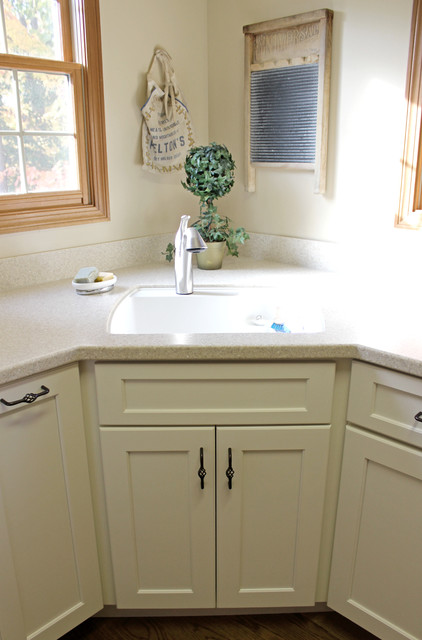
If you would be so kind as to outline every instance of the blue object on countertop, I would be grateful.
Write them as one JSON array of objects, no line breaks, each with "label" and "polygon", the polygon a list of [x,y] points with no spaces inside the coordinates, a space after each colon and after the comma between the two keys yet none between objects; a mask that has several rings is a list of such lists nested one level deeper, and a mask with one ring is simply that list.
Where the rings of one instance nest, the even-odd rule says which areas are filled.
[{"label": "blue object on countertop", "polygon": [[271,328],[275,330],[277,332],[287,333],[291,333],[291,331],[286,327],[284,323],[279,323],[273,322],[271,326]]}]

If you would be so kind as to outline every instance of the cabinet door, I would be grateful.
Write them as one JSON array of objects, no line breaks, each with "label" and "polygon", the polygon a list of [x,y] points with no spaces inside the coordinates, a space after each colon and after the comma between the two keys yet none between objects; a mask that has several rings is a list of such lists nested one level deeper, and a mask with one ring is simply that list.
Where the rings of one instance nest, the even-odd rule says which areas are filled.
[{"label": "cabinet door", "polygon": [[[214,459],[214,429],[210,427],[168,428],[153,427],[121,428],[101,428],[101,441],[103,454],[105,485],[117,603],[118,608],[191,608],[215,606]],[[202,488],[198,474],[201,464],[201,448],[203,452],[203,465],[206,470]]]},{"label": "cabinet door", "polygon": [[422,451],[349,426],[346,435],[344,456],[328,602],[329,606],[383,639],[390,640],[422,638],[421,602],[422,598]]},{"label": "cabinet door", "polygon": [[20,404],[10,407],[0,404],[0,635],[3,640],[22,640],[26,638],[46,640],[56,639],[103,607],[102,602],[84,435],[78,372],[77,367],[70,367],[57,372],[47,374],[2,388],[0,395],[8,401],[20,399],[27,393],[39,393],[41,383],[50,390],[48,394],[35,400],[32,404]]},{"label": "cabinet door", "polygon": [[[217,602],[219,607],[272,607],[314,605],[328,452],[329,426],[296,427],[227,427],[217,429],[218,456],[217,461]],[[234,473],[231,490],[226,475],[229,459],[230,450]]]}]

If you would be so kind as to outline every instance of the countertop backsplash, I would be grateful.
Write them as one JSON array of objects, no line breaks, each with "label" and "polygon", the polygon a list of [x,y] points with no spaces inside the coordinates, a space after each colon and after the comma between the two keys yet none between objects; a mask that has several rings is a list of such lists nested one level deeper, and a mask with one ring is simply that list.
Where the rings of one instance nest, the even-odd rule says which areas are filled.
[{"label": "countertop backsplash", "polygon": [[[174,234],[164,234],[85,246],[31,254],[20,256],[0,259],[0,291],[50,282],[73,277],[82,266],[96,266],[103,271],[113,271],[139,264],[148,264],[156,262],[165,263],[165,258],[161,253],[174,238]],[[278,236],[272,236],[250,233],[250,239],[240,250],[240,256],[259,260],[267,260],[325,271],[336,271],[338,266],[338,246],[332,243]],[[237,260],[229,256],[225,260]]]}]

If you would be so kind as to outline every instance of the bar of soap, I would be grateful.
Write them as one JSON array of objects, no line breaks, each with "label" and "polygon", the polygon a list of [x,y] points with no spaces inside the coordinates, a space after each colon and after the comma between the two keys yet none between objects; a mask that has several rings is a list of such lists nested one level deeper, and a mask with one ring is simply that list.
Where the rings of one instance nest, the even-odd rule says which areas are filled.
[{"label": "bar of soap", "polygon": [[74,278],[74,282],[79,283],[87,283],[94,282],[97,277],[99,273],[98,269],[95,267],[82,267],[78,272]]},{"label": "bar of soap", "polygon": [[113,279],[114,278],[114,274],[111,272],[99,272],[96,278],[95,282],[100,282]]}]

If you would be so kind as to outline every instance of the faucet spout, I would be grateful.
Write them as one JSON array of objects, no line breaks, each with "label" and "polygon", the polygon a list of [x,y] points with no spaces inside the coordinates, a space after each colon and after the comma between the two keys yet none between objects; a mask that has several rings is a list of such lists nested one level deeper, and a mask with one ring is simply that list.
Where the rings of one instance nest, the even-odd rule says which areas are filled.
[{"label": "faucet spout", "polygon": [[182,215],[179,227],[175,237],[175,277],[176,293],[182,295],[191,294],[193,291],[192,254],[193,253],[198,253],[207,249],[206,245],[196,228],[188,227],[189,215]]}]

